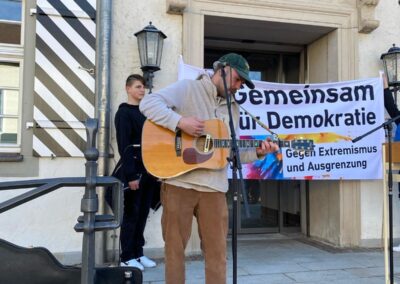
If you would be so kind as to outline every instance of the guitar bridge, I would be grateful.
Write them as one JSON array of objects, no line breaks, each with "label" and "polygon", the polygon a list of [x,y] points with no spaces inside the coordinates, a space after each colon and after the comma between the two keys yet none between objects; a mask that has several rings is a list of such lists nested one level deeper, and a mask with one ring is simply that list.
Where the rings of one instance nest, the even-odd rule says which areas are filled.
[{"label": "guitar bridge", "polygon": [[179,157],[182,155],[182,133],[180,129],[176,131],[175,136],[175,146],[176,156]]},{"label": "guitar bridge", "polygon": [[211,139],[211,135],[209,134],[207,134],[205,139],[204,148],[204,153],[208,153],[210,149]]}]

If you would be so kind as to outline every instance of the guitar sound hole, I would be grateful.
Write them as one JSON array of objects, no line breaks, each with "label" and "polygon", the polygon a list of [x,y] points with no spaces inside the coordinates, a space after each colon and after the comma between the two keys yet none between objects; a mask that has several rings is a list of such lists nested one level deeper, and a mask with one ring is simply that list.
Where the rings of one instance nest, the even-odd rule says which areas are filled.
[{"label": "guitar sound hole", "polygon": [[[207,135],[203,135],[195,139],[195,146],[196,150],[200,153],[208,153],[212,151],[213,147],[213,140],[211,139],[207,139]],[[208,148],[207,149],[207,144],[208,144]],[[208,140],[208,143],[207,142]]]}]

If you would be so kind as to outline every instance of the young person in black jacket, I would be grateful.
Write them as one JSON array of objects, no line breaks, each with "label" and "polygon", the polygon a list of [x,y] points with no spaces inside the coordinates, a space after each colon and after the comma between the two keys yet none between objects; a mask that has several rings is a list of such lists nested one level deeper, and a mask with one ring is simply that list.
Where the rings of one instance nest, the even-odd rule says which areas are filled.
[{"label": "young person in black jacket", "polygon": [[133,144],[141,145],[142,128],[146,118],[139,110],[139,103],[145,95],[145,82],[142,76],[135,74],[131,74],[126,80],[126,84],[127,102],[120,105],[115,117],[115,124],[118,149],[122,162],[122,176],[121,180],[124,184],[124,210],[120,236],[121,246],[121,266],[131,266],[136,267],[142,270],[146,267],[155,267],[157,263],[143,255],[143,247],[145,243],[144,235],[144,231],[154,192],[159,189],[159,184],[157,180],[146,172],[142,160],[140,147],[132,147]]}]

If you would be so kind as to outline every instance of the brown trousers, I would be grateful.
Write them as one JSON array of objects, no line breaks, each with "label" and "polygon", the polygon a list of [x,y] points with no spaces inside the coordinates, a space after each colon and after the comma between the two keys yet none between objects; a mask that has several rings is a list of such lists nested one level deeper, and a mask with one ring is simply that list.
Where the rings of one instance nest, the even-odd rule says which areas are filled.
[{"label": "brown trousers", "polygon": [[188,189],[169,185],[164,183],[161,189],[161,201],[163,206],[162,223],[162,231],[165,244],[165,278],[166,284],[185,284],[185,249],[191,233],[193,215],[197,218],[199,234],[201,242],[201,247],[205,261],[205,276],[207,284],[226,284],[226,240],[228,228],[228,213],[225,193],[219,192],[200,192],[192,189]]}]

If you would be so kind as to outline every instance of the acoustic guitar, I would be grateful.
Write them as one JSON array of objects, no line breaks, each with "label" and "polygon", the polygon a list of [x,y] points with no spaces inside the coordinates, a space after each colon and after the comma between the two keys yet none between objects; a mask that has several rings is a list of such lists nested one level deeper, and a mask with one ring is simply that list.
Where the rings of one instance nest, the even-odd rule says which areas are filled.
[{"label": "acoustic guitar", "polygon": [[[148,120],[144,123],[142,134],[142,156],[144,165],[148,172],[157,177],[164,179],[178,176],[195,169],[221,169],[226,166],[232,139],[229,139],[228,128],[222,120],[217,119],[205,120],[205,125],[204,134],[199,137],[194,137],[182,131],[173,132]],[[312,140],[306,140],[301,139],[289,141],[277,140],[271,142],[278,143],[280,147],[289,147],[294,149],[303,151],[312,150],[314,146]],[[238,148],[260,147],[262,140],[242,139],[237,139]]]}]

